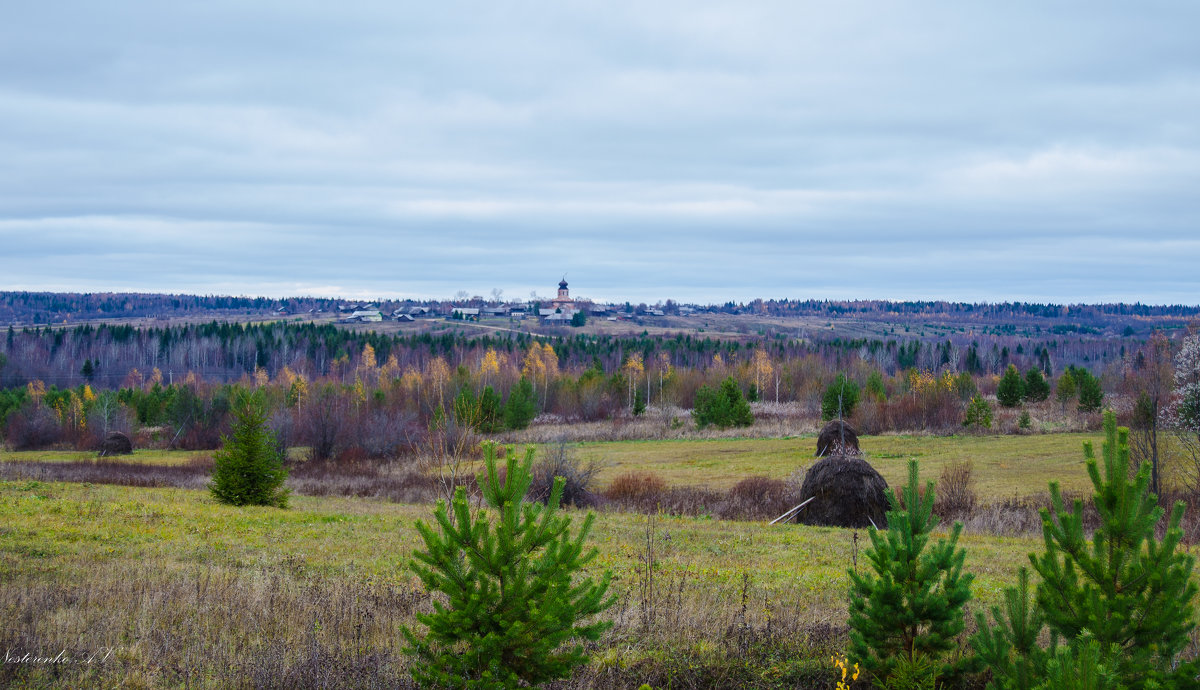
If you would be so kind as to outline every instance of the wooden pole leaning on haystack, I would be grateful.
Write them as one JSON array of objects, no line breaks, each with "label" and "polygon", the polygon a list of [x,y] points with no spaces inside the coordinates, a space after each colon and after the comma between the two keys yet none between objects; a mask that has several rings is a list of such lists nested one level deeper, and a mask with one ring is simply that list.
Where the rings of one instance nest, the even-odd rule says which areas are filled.
[{"label": "wooden pole leaning on haystack", "polygon": [[816,498],[814,495],[800,504],[792,508],[774,520],[770,522],[768,526],[773,525],[796,514],[801,509],[810,502]]}]

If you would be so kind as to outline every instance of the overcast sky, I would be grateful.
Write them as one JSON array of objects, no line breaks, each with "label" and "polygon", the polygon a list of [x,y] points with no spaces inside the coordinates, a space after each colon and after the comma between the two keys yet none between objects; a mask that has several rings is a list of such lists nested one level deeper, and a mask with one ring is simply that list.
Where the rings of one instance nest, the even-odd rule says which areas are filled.
[{"label": "overcast sky", "polygon": [[459,291],[516,298],[552,294],[564,272],[575,295],[611,300],[716,302],[781,297],[1200,303],[1200,2],[696,2],[305,2],[85,0],[14,4],[0,26],[0,289],[182,292],[212,294],[448,297]]}]

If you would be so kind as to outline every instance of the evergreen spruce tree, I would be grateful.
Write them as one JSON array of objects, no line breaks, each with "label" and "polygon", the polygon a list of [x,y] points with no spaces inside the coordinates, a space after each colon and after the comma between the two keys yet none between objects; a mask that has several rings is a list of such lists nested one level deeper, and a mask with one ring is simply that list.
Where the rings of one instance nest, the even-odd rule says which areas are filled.
[{"label": "evergreen spruce tree", "polygon": [[499,396],[490,385],[486,385],[479,399],[479,417],[478,430],[484,433],[494,433],[502,431],[502,404]]},{"label": "evergreen spruce tree", "polygon": [[693,418],[698,429],[703,429],[711,425],[720,426],[725,426],[724,422],[729,416],[727,399],[714,389],[705,384],[696,391],[693,407]]},{"label": "evergreen spruce tree", "polygon": [[1030,402],[1041,402],[1047,400],[1050,394],[1050,385],[1043,375],[1040,369],[1036,368],[1030,368],[1026,374],[1025,381],[1025,398]]},{"label": "evergreen spruce tree", "polygon": [[587,661],[581,641],[595,641],[612,622],[589,619],[607,609],[614,601],[607,595],[611,574],[606,572],[599,580],[572,578],[597,555],[596,549],[583,550],[595,516],[589,513],[575,536],[570,533],[571,518],[558,512],[564,481],[556,476],[547,505],[524,501],[532,479],[532,448],[519,463],[516,452],[509,448],[504,473],[497,471],[495,445],[485,444],[486,475],[478,481],[487,508],[497,512],[494,520],[485,509],[472,514],[464,488],[458,487],[450,508],[440,500],[434,514],[437,529],[421,521],[416,524],[425,548],[416,552],[410,566],[429,590],[443,593],[449,601],[434,600],[434,613],[415,616],[428,630],[420,636],[405,627],[406,652],[415,656],[410,671],[420,686],[479,689],[530,687],[568,676],[572,668]]},{"label": "evergreen spruce tree", "polygon": [[1024,383],[1015,365],[1010,364],[1007,368],[999,383],[996,394],[999,404],[1005,407],[1014,407],[1019,406],[1024,398]]},{"label": "evergreen spruce tree", "polygon": [[1104,396],[1099,379],[1083,369],[1078,369],[1077,383],[1078,389],[1078,411],[1083,412],[1095,412],[1101,409]]},{"label": "evergreen spruce tree", "polygon": [[510,392],[509,397],[504,407],[504,424],[508,429],[517,430],[527,428],[537,414],[537,406],[536,397],[531,382],[523,376]]},{"label": "evergreen spruce tree", "polygon": [[289,491],[283,487],[288,472],[283,465],[283,455],[274,435],[267,425],[267,415],[262,401],[258,394],[243,393],[238,396],[233,411],[234,421],[231,436],[222,436],[222,447],[214,453],[213,471],[209,487],[212,494],[218,501],[233,505],[258,505],[286,507]]},{"label": "evergreen spruce tree", "polygon": [[731,375],[722,382],[720,393],[727,400],[729,412],[728,426],[738,427],[754,425],[754,417],[749,404],[743,396],[740,388]]},{"label": "evergreen spruce tree", "polygon": [[703,384],[697,391],[693,407],[693,418],[698,428],[702,429],[710,425],[722,428],[745,426],[751,426],[754,422],[753,412],[742,394],[737,382],[730,376],[725,379],[717,391]]},{"label": "evergreen spruce tree", "polygon": [[645,394],[639,387],[635,392],[632,410],[633,416],[638,417],[645,413],[646,409],[646,401]]},{"label": "evergreen spruce tree", "polygon": [[908,484],[902,489],[902,498],[890,491],[887,531],[882,532],[873,528],[869,533],[872,545],[865,553],[871,569],[863,575],[851,570],[850,618],[850,657],[872,675],[877,683],[886,683],[895,671],[932,663],[938,676],[952,675],[962,669],[966,662],[952,660],[950,652],[957,646],[956,638],[964,629],[964,606],[970,598],[971,575],[961,572],[966,552],[956,545],[963,525],[956,522],[949,535],[928,549],[931,533],[939,521],[932,511],[934,500],[934,482],[929,482],[922,496],[920,489],[917,460],[910,460]]},{"label": "evergreen spruce tree", "polygon": [[1042,510],[1045,551],[1039,558],[1029,557],[1043,581],[1037,588],[1037,603],[1052,633],[1072,641],[1086,634],[1098,643],[1103,662],[1116,670],[1122,689],[1197,687],[1200,659],[1180,660],[1180,652],[1188,645],[1193,624],[1193,602],[1198,586],[1190,580],[1194,558],[1176,551],[1183,531],[1179,527],[1184,508],[1182,501],[1173,507],[1163,540],[1156,539],[1155,527],[1165,513],[1149,490],[1150,466],[1143,462],[1132,482],[1128,476],[1128,429],[1117,427],[1112,411],[1105,413],[1102,469],[1090,443],[1085,444],[1086,467],[1095,492],[1093,500],[1100,522],[1089,544],[1085,534],[1082,501],[1077,499],[1071,512],[1066,511],[1057,482],[1050,483],[1053,512]]},{"label": "evergreen spruce tree", "polygon": [[860,397],[860,388],[856,382],[847,378],[843,373],[838,373],[833,381],[826,389],[822,398],[822,419],[826,421],[849,418],[853,414]]}]

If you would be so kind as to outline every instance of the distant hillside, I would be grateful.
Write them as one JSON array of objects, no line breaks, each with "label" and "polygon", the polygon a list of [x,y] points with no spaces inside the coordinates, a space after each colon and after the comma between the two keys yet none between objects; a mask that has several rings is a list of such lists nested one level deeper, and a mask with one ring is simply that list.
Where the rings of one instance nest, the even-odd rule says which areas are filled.
[{"label": "distant hillside", "polygon": [[[698,312],[770,317],[810,317],[853,318],[878,322],[974,326],[1001,325],[1011,328],[1036,325],[1042,330],[1061,333],[1119,331],[1128,326],[1137,331],[1148,331],[1152,323],[1162,327],[1178,327],[1200,316],[1200,305],[1090,304],[1043,304],[1018,302],[974,303],[940,301],[822,300],[757,299],[747,303],[728,302],[717,305],[684,305],[669,299],[653,305],[669,316],[679,314],[682,306]],[[0,292],[0,325],[62,324],[101,319],[212,317],[239,315],[268,315],[282,311],[291,314],[331,312],[360,303],[352,300],[305,297],[281,299],[239,296],[114,293]],[[467,300],[443,301],[381,300],[372,303],[386,314],[405,305],[421,305],[447,310],[450,305],[475,307],[488,305],[478,297]]]}]

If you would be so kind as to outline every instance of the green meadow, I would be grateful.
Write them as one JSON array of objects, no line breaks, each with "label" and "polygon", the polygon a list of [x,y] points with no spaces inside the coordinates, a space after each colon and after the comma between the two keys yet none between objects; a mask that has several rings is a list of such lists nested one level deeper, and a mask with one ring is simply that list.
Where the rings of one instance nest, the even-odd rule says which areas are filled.
[{"label": "green meadow", "polygon": [[[104,660],[55,665],[7,664],[0,683],[12,687],[406,687],[401,628],[432,603],[405,566],[418,541],[413,522],[430,517],[432,507],[358,498],[293,495],[288,510],[220,506],[203,490],[31,481],[0,481],[0,613],[6,623],[0,644],[11,650],[86,659],[104,649]],[[847,568],[865,568],[863,552],[870,544],[864,531],[602,511],[590,539],[599,552],[589,569],[614,572],[613,628],[591,652],[592,662],[561,687],[732,687],[763,688],[834,687],[830,656],[846,648]],[[1044,492],[1047,479],[1058,478],[1070,489],[1087,485],[1079,446],[1094,435],[967,437],[866,437],[862,447],[893,485],[909,457],[920,459],[923,477],[934,478],[948,462],[972,459],[982,502]],[[578,457],[606,463],[600,485],[626,471],[651,471],[678,485],[729,487],[749,474],[784,477],[812,462],[812,438],[593,443],[577,447]],[[1005,537],[968,532],[961,539],[974,580],[972,611],[992,606],[1041,542],[1037,536]],[[195,454],[144,451],[134,459],[148,463],[182,463]],[[43,453],[38,460],[71,460],[71,454]]]}]

